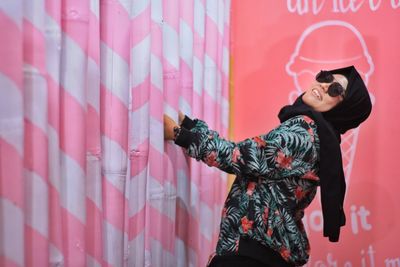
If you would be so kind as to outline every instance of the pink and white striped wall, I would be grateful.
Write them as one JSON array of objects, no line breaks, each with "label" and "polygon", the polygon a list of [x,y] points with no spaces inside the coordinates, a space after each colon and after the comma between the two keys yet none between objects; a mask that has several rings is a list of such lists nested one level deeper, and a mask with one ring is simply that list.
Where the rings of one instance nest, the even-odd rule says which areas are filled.
[{"label": "pink and white striped wall", "polygon": [[230,0],[1,0],[0,6],[0,266],[108,266],[205,266],[208,256],[215,248],[221,208],[226,191],[226,177],[217,171],[185,157],[182,150],[171,143],[164,142],[162,117],[164,112],[177,119],[178,109],[194,117],[202,118],[223,135],[227,135],[228,123],[229,24]]}]

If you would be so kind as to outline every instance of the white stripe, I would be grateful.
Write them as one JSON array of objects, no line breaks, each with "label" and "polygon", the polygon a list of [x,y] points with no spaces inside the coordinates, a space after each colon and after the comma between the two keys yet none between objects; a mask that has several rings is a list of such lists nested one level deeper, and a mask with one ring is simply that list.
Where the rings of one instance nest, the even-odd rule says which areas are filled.
[{"label": "white stripe", "polygon": [[63,43],[62,41],[63,48],[61,51],[61,84],[65,90],[70,94],[80,103],[82,107],[86,107],[85,95],[86,97],[86,75],[87,57],[84,52],[67,34],[63,32],[62,37]]},{"label": "white stripe", "polygon": [[163,14],[162,16],[163,8],[163,1],[161,0],[151,0],[151,18],[154,22],[162,24],[163,22]]},{"label": "white stripe", "polygon": [[188,248],[189,262],[189,266],[187,267],[193,267],[198,266],[198,253],[189,247]]},{"label": "white stripe", "polygon": [[[88,58],[87,79],[88,86],[87,93],[87,103],[91,105],[97,112],[99,115],[100,111],[100,71],[99,67],[95,61],[91,58]],[[128,73],[127,76],[123,78],[128,80]]]},{"label": "white stripe", "polygon": [[176,121],[178,120],[178,112],[170,105],[166,102],[164,104],[164,114],[168,115],[169,116]]},{"label": "white stripe", "polygon": [[134,1],[130,0],[117,0],[120,4],[126,11],[129,15],[129,17],[132,9],[131,6],[131,3]]},{"label": "white stripe", "polygon": [[150,72],[150,57],[151,39],[149,35],[131,49],[131,61],[129,62],[134,62],[131,67],[132,82],[132,86],[135,87],[140,84],[149,76]]},{"label": "white stripe", "polygon": [[49,213],[48,206],[48,202],[49,194],[46,181],[44,182],[43,178],[33,172],[29,171],[25,169],[24,178],[25,176],[25,188],[24,195],[26,200],[24,209],[25,208],[26,212],[24,213],[25,217],[25,222],[34,229],[39,232],[42,236],[47,238],[49,236],[48,229],[48,217]]},{"label": "white stripe", "polygon": [[61,192],[61,202],[62,206],[75,216],[85,225],[86,220],[86,216],[85,203],[86,199],[85,188],[85,174],[81,167],[71,158],[68,155],[61,152]]},{"label": "white stripe", "polygon": [[190,195],[191,197],[190,186],[191,186],[189,177],[187,176],[185,171],[183,170],[178,170],[177,173],[177,197],[181,199],[186,208],[186,209],[189,213],[191,211],[190,206]]},{"label": "white stripe", "polygon": [[159,58],[158,58],[152,54],[151,55],[151,84],[153,85],[162,91],[163,89],[163,68],[162,63]]},{"label": "white stripe", "polygon": [[6,258],[16,263],[20,266],[24,266],[24,221],[23,212],[20,208],[16,206],[10,201],[6,199],[0,197],[0,234],[1,238],[0,247],[0,255],[2,255]]},{"label": "white stripe", "polygon": [[127,154],[121,146],[116,142],[108,137],[103,135],[102,138],[103,155],[102,162],[102,171],[108,181],[116,187],[124,195],[125,186],[127,171]]},{"label": "white stripe", "polygon": [[86,189],[87,194],[86,196],[93,201],[99,210],[102,210],[102,186],[101,163],[101,159],[99,159],[99,157],[88,154],[86,164],[87,162],[87,174],[86,178],[87,180],[86,184],[90,185]]},{"label": "white stripe", "polygon": [[176,30],[166,23],[163,26],[163,55],[164,57],[169,63],[171,65],[177,70],[179,69],[179,40],[178,33],[175,31]]},{"label": "white stripe", "polygon": [[229,79],[229,66],[230,60],[229,55],[229,51],[227,47],[223,47],[222,50],[222,70],[225,76],[226,76],[225,79]]},{"label": "white stripe", "polygon": [[133,1],[131,6],[132,10],[131,15],[132,13],[131,17],[134,18],[141,14],[146,8],[148,8],[150,1],[151,0],[136,0],[138,1]]},{"label": "white stripe", "polygon": [[86,267],[100,267],[102,266],[100,262],[99,262],[94,258],[87,254],[86,255]]},{"label": "white stripe", "polygon": [[145,248],[144,231],[142,231],[132,240],[129,241],[129,246],[128,244],[129,252],[128,266],[150,266],[150,262],[147,262],[149,263],[145,265]]},{"label": "white stripe", "polygon": [[93,14],[97,17],[98,20],[99,18],[99,8],[100,10],[99,4],[99,0],[90,0],[90,9]]},{"label": "white stripe", "polygon": [[195,183],[191,181],[190,184],[190,204],[189,209],[188,209],[194,218],[196,218],[200,215],[198,215],[199,211],[197,206],[200,201],[200,194],[199,189]]},{"label": "white stripe", "polygon": [[24,134],[23,101],[23,97],[21,93],[16,84],[1,72],[0,73],[0,137],[10,144],[16,149],[20,156],[24,155],[23,154],[23,149],[24,143],[23,138]]},{"label": "white stripe", "polygon": [[164,153],[164,141],[161,137],[160,139],[160,133],[163,133],[163,124],[159,121],[156,119],[152,117],[150,117],[150,137],[149,135],[150,140],[150,144],[157,150],[162,154]]},{"label": "white stripe", "polygon": [[[133,217],[133,216],[144,208],[147,199],[146,195],[147,189],[146,191],[147,172],[148,170],[146,166],[140,173],[135,176],[131,178],[129,186],[129,217]],[[139,160],[141,159],[137,159],[133,158],[132,161]]]},{"label": "white stripe", "polygon": [[203,73],[204,75],[203,69],[203,65],[199,59],[196,58],[198,57],[194,57],[193,64],[193,88],[196,93],[201,96],[202,95],[203,85]]},{"label": "white stripe", "polygon": [[102,41],[100,45],[101,55],[101,83],[105,86],[108,91],[112,92],[112,94],[116,96],[123,102],[127,108],[129,104],[129,67],[126,61],[111,49]]},{"label": "white stripe", "polygon": [[60,266],[64,266],[64,257],[61,252],[61,251],[57,249],[54,245],[50,243],[49,246],[49,260],[50,266],[55,266],[53,267]]},{"label": "white stripe", "polygon": [[209,222],[214,217],[213,210],[211,210],[205,203],[201,202],[200,203],[200,208],[199,219],[200,231],[203,236],[208,240],[210,241],[212,240],[213,228],[213,224]]},{"label": "white stripe", "polygon": [[61,29],[58,23],[50,16],[46,14],[45,18],[46,18],[45,32],[46,46],[46,69],[51,78],[58,84],[60,79],[60,72],[61,50],[62,34]]},{"label": "white stripe", "polygon": [[131,113],[130,120],[130,128],[131,126],[130,132],[136,134],[131,134],[130,137],[130,141],[131,147],[129,148],[136,150],[140,144],[142,144],[149,136],[149,104],[147,103],[142,106],[133,112]]},{"label": "white stripe", "polygon": [[23,7],[24,14],[24,18],[26,19],[34,25],[39,31],[43,31],[43,28],[45,24],[45,16],[46,12],[45,5],[45,0],[30,0],[28,1],[24,1]]},{"label": "white stripe", "polygon": [[190,116],[191,116],[192,112],[190,104],[181,96],[179,98],[179,108],[182,113],[187,115]]},{"label": "white stripe", "polygon": [[[214,207],[213,213],[214,211],[213,216],[214,220],[212,224],[212,233],[217,233],[219,231],[221,220],[221,215],[223,208],[223,206],[225,205],[221,204],[220,205],[214,204],[213,209]],[[211,223],[210,221],[209,224]]]},{"label": "white stripe", "polygon": [[104,260],[109,264],[113,266],[123,266],[122,262],[124,254],[124,250],[123,245],[124,235],[121,231],[117,229],[111,224],[104,220],[103,225],[103,230],[104,238],[103,247],[104,251],[103,252]]},{"label": "white stripe", "polygon": [[213,100],[216,100],[217,96],[216,92],[217,86],[217,68],[215,62],[206,54],[205,53],[205,58],[204,65],[205,63],[204,72],[204,90],[210,95]]},{"label": "white stripe", "polygon": [[180,19],[180,53],[181,57],[183,60],[188,66],[191,70],[193,67],[193,33],[191,27],[182,19]]},{"label": "white stripe", "polygon": [[52,127],[49,124],[48,131],[48,156],[49,176],[49,180],[52,186],[56,188],[57,192],[60,192],[61,182],[60,156],[60,151],[59,146],[60,148],[59,137],[58,132]]},{"label": "white stripe", "polygon": [[23,8],[23,1],[24,3],[27,1],[19,0],[1,0],[0,3],[0,10],[5,13],[7,17],[11,18],[20,29],[22,29],[22,25],[23,13],[24,9]]},{"label": "white stripe", "polygon": [[175,240],[175,255],[177,259],[177,263],[176,266],[179,267],[187,267],[188,264],[187,263],[188,259],[187,258],[188,254],[186,245],[185,244],[181,239],[177,238]]},{"label": "white stripe", "polygon": [[197,33],[198,33],[200,37],[204,38],[205,28],[205,13],[204,6],[201,2],[200,0],[194,0],[194,28]]},{"label": "white stripe", "polygon": [[26,101],[24,101],[24,114],[26,118],[39,128],[45,133],[47,132],[48,121],[47,106],[48,99],[47,88],[47,82],[45,77],[40,74],[39,70],[30,65],[26,64],[24,66],[24,97]]},{"label": "white stripe", "polygon": [[[224,11],[224,21],[229,27],[230,21],[231,5],[231,1],[229,0],[225,0]],[[225,33],[223,34],[227,34],[229,33]]]},{"label": "white stripe", "polygon": [[176,266],[176,257],[166,250],[164,250],[162,245],[158,240],[152,239],[151,242],[151,250],[152,266]]},{"label": "white stripe", "polygon": [[164,183],[164,186],[158,182],[159,181],[150,176],[149,180],[148,195],[147,197],[151,206],[158,210],[162,214],[163,214],[173,221],[175,221],[176,209],[176,189],[171,183],[167,182]]},{"label": "white stripe", "polygon": [[206,3],[206,13],[214,22],[217,26],[220,33],[221,35],[223,32],[223,21],[224,17],[223,13],[224,11],[223,4],[223,0],[207,0]]}]

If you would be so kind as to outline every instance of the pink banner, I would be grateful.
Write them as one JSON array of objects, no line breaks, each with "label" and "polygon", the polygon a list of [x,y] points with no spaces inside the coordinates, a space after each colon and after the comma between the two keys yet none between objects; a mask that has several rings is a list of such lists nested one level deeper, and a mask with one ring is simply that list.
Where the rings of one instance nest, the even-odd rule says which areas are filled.
[{"label": "pink banner", "polygon": [[347,185],[347,193],[345,203],[347,222],[342,231],[339,243],[331,243],[322,236],[322,214],[320,209],[319,194],[307,210],[304,220],[311,242],[311,257],[307,266],[341,266],[345,267],[400,266],[400,253],[398,248],[400,211],[396,206],[400,201],[400,197],[397,191],[400,172],[397,168],[397,151],[400,147],[399,135],[400,127],[398,116],[400,109],[400,94],[398,90],[397,73],[400,68],[400,26],[400,1],[396,0],[387,1],[299,0],[276,1],[254,0],[250,5],[248,1],[232,1],[232,42],[234,97],[234,135],[236,140],[268,132],[279,123],[277,115],[281,107],[293,101],[314,78],[315,74],[321,69],[331,69],[354,64],[361,74],[370,91],[374,106],[370,118],[359,128],[342,135],[342,153]]}]

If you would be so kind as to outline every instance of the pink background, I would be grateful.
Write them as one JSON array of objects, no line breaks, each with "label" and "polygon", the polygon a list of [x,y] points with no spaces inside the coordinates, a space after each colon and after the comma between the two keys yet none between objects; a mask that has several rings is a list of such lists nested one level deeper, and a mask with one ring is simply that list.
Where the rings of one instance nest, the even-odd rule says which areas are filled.
[{"label": "pink background", "polygon": [[347,223],[342,232],[339,243],[330,243],[327,239],[322,237],[319,195],[306,212],[305,221],[311,242],[311,258],[307,266],[400,266],[400,253],[398,247],[398,241],[400,237],[400,212],[397,206],[400,200],[398,189],[400,172],[398,168],[398,157],[400,126],[398,116],[400,112],[400,93],[398,89],[398,71],[400,67],[400,1],[267,1],[263,0],[239,1],[232,1],[232,42],[231,46],[233,61],[233,131],[235,141],[267,132],[279,123],[277,114],[282,106],[290,102],[289,98],[310,82],[319,69],[331,69],[352,64],[358,68],[367,84],[374,101],[373,111],[369,119],[357,130],[349,133],[342,137],[342,147],[347,183],[347,196],[345,202],[345,210],[347,217]]}]

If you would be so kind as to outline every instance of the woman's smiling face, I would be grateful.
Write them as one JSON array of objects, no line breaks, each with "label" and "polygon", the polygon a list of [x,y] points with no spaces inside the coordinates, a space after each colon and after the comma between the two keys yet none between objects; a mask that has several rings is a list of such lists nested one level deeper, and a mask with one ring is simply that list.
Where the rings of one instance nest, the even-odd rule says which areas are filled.
[{"label": "woman's smiling face", "polygon": [[347,88],[348,82],[345,76],[338,74],[333,74],[335,80],[330,83],[319,82],[315,80],[309,87],[305,92],[302,98],[304,103],[311,107],[316,111],[321,112],[325,112],[331,109],[337,105],[342,101],[343,101],[343,97],[340,95],[333,97],[328,94],[328,88],[333,82],[337,82],[345,89]]}]

